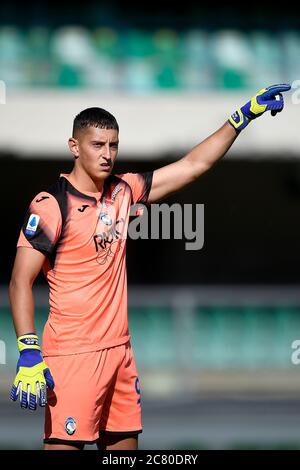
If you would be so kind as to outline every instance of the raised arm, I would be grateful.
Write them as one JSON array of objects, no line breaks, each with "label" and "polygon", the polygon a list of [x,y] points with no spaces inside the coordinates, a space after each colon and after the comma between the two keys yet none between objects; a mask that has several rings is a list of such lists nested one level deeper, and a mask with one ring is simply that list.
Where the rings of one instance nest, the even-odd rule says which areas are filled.
[{"label": "raised arm", "polygon": [[151,190],[149,195],[148,202],[153,203],[181,189],[197,179],[208,170],[220,159],[224,156],[235,140],[238,135],[235,129],[229,123],[225,123],[221,128],[197,145],[187,154],[179,160],[154,171]]},{"label": "raised arm", "polygon": [[250,121],[261,115],[266,111],[270,111],[273,116],[282,110],[284,106],[282,92],[287,91],[291,88],[289,84],[281,84],[272,86],[260,90],[252,99],[230,116],[227,122],[219,129],[196,146],[182,158],[176,162],[172,163],[154,171],[151,190],[149,195],[148,202],[151,203],[158,201],[171,194],[183,188],[198,178],[215,164],[219,160],[225,155],[241,131],[248,125]]}]

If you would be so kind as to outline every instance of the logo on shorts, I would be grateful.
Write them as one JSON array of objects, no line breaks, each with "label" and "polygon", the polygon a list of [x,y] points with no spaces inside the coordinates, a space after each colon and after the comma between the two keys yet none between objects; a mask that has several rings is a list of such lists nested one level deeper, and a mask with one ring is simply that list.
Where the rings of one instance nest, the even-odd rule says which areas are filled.
[{"label": "logo on shorts", "polygon": [[135,383],[135,390],[138,396],[137,404],[141,404],[141,392],[140,387],[139,380],[140,379],[136,378]]},{"label": "logo on shorts", "polygon": [[74,418],[72,417],[68,417],[65,422],[64,426],[66,431],[68,435],[73,435],[75,433],[76,429],[76,422]]}]

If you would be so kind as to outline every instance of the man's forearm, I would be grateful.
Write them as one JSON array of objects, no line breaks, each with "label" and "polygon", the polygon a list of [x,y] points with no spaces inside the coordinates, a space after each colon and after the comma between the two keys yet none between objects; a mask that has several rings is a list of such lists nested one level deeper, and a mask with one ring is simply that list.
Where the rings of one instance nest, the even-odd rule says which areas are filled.
[{"label": "man's forearm", "polygon": [[44,362],[38,337],[35,333],[34,320],[34,302],[31,281],[25,282],[21,276],[12,276],[9,288],[9,294],[13,320],[17,337],[17,345],[20,355],[17,363],[16,374],[11,390],[10,397],[15,402],[19,399],[20,405],[22,409],[36,410],[38,406],[45,407],[47,403],[47,386],[53,390],[54,386],[54,380],[46,363]]},{"label": "man's forearm", "polygon": [[273,116],[283,109],[284,103],[282,92],[288,91],[291,87],[289,84],[280,84],[268,87],[261,90],[255,95],[246,104],[239,108],[232,114],[227,122],[219,129],[196,146],[182,158],[176,162],[170,164],[158,169],[153,172],[152,185],[148,199],[148,203],[156,202],[175,192],[180,190],[197,179],[208,170],[227,153],[241,131],[254,119],[258,117],[267,111],[271,111]]},{"label": "man's forearm", "polygon": [[31,285],[23,282],[12,279],[9,286],[9,295],[12,314],[15,329],[17,337],[29,333],[36,331],[34,323],[34,299]]},{"label": "man's forearm", "polygon": [[194,166],[194,176],[196,180],[203,172],[203,168],[208,169],[214,165],[217,161],[223,157],[232,145],[238,136],[238,133],[227,121],[223,126],[192,149],[184,158]]},{"label": "man's forearm", "polygon": [[196,180],[204,173],[210,169],[218,160],[222,158],[234,142],[238,135],[238,133],[229,123],[225,123],[223,126],[196,146],[178,161],[154,171],[151,190],[148,199],[148,203],[156,202],[170,194],[180,190],[184,187]]}]

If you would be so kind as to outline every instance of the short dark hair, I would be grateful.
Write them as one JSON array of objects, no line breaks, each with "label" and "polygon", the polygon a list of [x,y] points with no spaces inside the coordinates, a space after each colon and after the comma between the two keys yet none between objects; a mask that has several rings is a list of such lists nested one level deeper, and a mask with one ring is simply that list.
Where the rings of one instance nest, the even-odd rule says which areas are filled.
[{"label": "short dark hair", "polygon": [[73,138],[78,130],[85,129],[89,127],[97,127],[103,129],[114,129],[119,131],[119,127],[116,118],[110,113],[104,109],[96,107],[92,107],[84,110],[79,113],[75,118],[73,122]]}]

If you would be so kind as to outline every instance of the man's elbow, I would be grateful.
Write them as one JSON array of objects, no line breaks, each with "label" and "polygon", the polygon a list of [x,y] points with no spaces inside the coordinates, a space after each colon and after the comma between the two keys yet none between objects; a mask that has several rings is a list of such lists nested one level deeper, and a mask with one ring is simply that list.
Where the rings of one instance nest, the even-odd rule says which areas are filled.
[{"label": "man's elbow", "polygon": [[189,176],[189,182],[192,182],[196,180],[203,174],[209,170],[213,165],[214,162],[212,162],[209,160],[199,159],[195,159],[188,156],[185,160],[188,166],[186,171]]},{"label": "man's elbow", "polygon": [[32,288],[33,280],[24,276],[16,275],[18,274],[13,274],[11,277],[9,284],[9,288],[8,289],[10,298],[12,296],[18,291],[22,289],[27,288],[31,289]]},{"label": "man's elbow", "polygon": [[200,176],[207,172],[213,165],[213,163],[207,162],[197,162],[199,163],[195,164],[194,169],[192,173],[192,181],[193,181],[197,180]]}]

